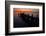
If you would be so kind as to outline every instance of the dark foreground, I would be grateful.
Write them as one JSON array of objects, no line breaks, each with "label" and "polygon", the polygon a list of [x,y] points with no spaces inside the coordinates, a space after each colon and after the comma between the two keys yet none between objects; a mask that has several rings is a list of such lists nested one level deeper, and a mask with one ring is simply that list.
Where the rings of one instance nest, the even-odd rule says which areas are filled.
[{"label": "dark foreground", "polygon": [[21,16],[14,16],[14,28],[17,27],[39,27],[39,17],[33,17],[33,14],[32,16],[21,14]]}]

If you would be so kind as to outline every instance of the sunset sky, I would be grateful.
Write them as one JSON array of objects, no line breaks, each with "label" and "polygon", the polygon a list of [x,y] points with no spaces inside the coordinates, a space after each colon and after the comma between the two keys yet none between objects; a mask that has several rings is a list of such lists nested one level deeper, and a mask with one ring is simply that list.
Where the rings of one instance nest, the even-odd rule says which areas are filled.
[{"label": "sunset sky", "polygon": [[18,15],[19,12],[19,14],[22,13],[31,13],[33,11],[30,9],[15,9],[14,12],[15,15]]}]

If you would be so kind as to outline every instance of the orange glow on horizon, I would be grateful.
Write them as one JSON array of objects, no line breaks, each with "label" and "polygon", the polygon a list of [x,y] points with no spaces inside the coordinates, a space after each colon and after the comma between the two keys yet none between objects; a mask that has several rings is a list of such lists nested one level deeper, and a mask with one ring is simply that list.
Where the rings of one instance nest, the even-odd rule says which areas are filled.
[{"label": "orange glow on horizon", "polygon": [[30,9],[16,9],[14,13],[16,15],[18,15],[19,12],[19,14],[22,13],[31,13],[33,11]]},{"label": "orange glow on horizon", "polygon": [[26,9],[17,9],[14,11],[19,12],[32,12],[32,10]]}]

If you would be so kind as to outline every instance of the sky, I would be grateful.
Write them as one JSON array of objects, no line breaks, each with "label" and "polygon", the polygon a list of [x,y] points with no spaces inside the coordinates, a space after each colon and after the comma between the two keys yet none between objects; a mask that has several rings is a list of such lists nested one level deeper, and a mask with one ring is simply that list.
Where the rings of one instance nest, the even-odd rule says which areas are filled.
[{"label": "sky", "polygon": [[17,17],[19,12],[19,14],[22,13],[32,15],[32,12],[34,16],[38,14],[37,12],[40,10],[36,9],[31,9],[27,8],[29,9],[25,8],[15,8],[14,10],[14,14],[13,12],[14,16],[17,15]]}]

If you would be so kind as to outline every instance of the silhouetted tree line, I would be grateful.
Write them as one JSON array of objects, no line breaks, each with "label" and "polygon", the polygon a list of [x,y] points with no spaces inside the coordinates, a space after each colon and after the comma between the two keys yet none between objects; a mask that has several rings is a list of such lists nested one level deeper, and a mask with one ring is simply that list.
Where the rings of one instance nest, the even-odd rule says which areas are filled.
[{"label": "silhouetted tree line", "polygon": [[28,25],[26,26],[33,27],[38,27],[39,25],[39,17],[37,16],[38,17],[33,17],[33,13],[30,17],[28,14],[21,13],[20,16],[23,20],[24,22],[25,20],[25,25],[27,22]]}]

